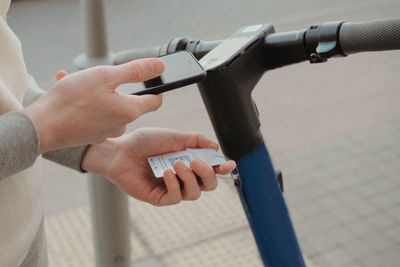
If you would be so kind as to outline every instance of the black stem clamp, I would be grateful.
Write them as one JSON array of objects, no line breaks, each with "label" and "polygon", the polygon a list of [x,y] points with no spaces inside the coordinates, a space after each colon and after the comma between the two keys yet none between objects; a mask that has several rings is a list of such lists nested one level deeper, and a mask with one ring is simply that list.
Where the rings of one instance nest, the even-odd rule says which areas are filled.
[{"label": "black stem clamp", "polygon": [[324,23],[320,25],[313,25],[308,28],[305,33],[304,38],[304,43],[306,52],[309,56],[310,63],[319,63],[327,61],[328,58],[335,56],[346,56],[342,50],[340,46],[339,39],[339,35],[340,27],[345,22],[339,21],[341,22],[330,22]]}]

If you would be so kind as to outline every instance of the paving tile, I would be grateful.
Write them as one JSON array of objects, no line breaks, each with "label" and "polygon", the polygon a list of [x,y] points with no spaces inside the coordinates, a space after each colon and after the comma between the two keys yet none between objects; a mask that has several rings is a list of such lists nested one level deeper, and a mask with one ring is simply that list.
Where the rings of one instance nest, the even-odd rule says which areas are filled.
[{"label": "paving tile", "polygon": [[324,196],[328,193],[328,192],[329,191],[319,184],[318,184],[315,183],[308,186],[304,189],[304,194],[306,194],[309,198],[310,199],[317,199]]},{"label": "paving tile", "polygon": [[380,178],[382,174],[374,168],[378,163],[377,161],[374,161],[370,162],[366,162],[366,164],[362,167],[356,170],[355,173],[362,178],[362,182],[366,183],[371,180],[378,179]]},{"label": "paving tile", "polygon": [[397,206],[389,208],[391,209],[386,210],[387,213],[391,215],[394,219],[396,219],[399,224],[400,222],[400,205]]},{"label": "paving tile", "polygon": [[[88,205],[83,205],[75,208],[56,213],[46,217],[46,222],[45,224],[48,250],[49,266],[65,267],[76,266],[84,266],[86,267],[95,266],[95,262],[93,245],[93,241],[90,218],[90,211]],[[130,240],[131,242],[131,259],[136,260],[150,255],[150,251],[148,251],[144,243],[132,232]]]},{"label": "paving tile", "polygon": [[382,266],[399,266],[400,264],[400,252],[399,254],[400,249],[400,245],[399,245],[392,247],[392,248],[385,251],[380,255],[381,261],[379,261],[379,264]]},{"label": "paving tile", "polygon": [[374,254],[376,249],[371,244],[365,243],[360,239],[354,239],[347,242],[341,246],[342,248],[346,253],[348,255],[353,259],[356,260],[361,260],[370,256]]},{"label": "paving tile", "polygon": [[340,162],[344,160],[344,156],[342,152],[335,150],[330,150],[323,154],[316,154],[311,158],[314,163],[317,167],[318,168],[331,168],[332,166],[336,166],[341,163]]},{"label": "paving tile", "polygon": [[285,172],[289,174],[293,174],[293,175],[308,171],[314,168],[315,168],[315,166],[312,162],[308,160],[304,160],[304,158],[300,158],[299,160],[294,161],[287,165],[285,165]]},{"label": "paving tile", "polygon": [[391,248],[397,244],[390,238],[386,236],[379,232],[373,232],[368,235],[363,238],[362,237],[362,242],[371,246],[375,248],[375,252],[380,252]]},{"label": "paving tile", "polygon": [[354,190],[355,186],[351,187],[348,187],[338,192],[336,192],[337,197],[342,200],[343,203],[345,203],[345,205],[350,205],[350,207],[352,203],[357,203],[355,202],[361,201],[362,197],[361,196],[354,193]]},{"label": "paving tile", "polygon": [[358,218],[358,214],[347,206],[343,206],[341,207],[336,209],[331,212],[337,219],[338,220],[343,223],[347,223],[352,221]]},{"label": "paving tile", "polygon": [[[358,158],[359,161],[363,163],[364,166],[365,164],[364,168],[360,168],[363,169],[371,169],[367,167],[369,166],[367,165],[371,165],[371,164],[375,165],[382,160],[376,155],[373,153],[367,153],[367,151],[364,151],[364,153],[360,154]],[[357,171],[359,171],[358,169]]]},{"label": "paving tile", "polygon": [[364,217],[377,212],[377,207],[364,200],[356,200],[358,201],[354,201],[347,203],[359,216]]},{"label": "paving tile", "polygon": [[284,193],[285,199],[286,199],[294,205],[306,206],[311,200],[310,196],[308,195],[308,191],[309,185],[304,185],[293,187],[289,184],[286,184],[285,188],[286,188]]},{"label": "paving tile", "polygon": [[328,230],[323,233],[323,235],[327,238],[331,240],[334,240],[335,244],[340,245],[347,243],[349,241],[354,240],[354,237],[351,231],[349,231],[344,225],[340,225],[336,227]]},{"label": "paving tile", "polygon": [[365,183],[358,186],[354,188],[355,193],[360,195],[361,197],[368,198],[379,195],[386,192],[386,191],[391,190],[391,185],[388,185],[382,182],[380,179],[376,178],[377,179],[370,180]]},{"label": "paving tile", "polygon": [[248,227],[248,223],[236,192],[233,190],[233,185],[228,183],[220,183],[216,191],[206,192],[196,201],[190,202],[183,202],[178,205],[165,207],[154,207],[148,204],[132,199],[130,202],[131,219],[137,228],[136,231],[140,232],[149,245],[152,251],[158,255],[165,253],[168,251],[181,248],[193,243],[244,227]]},{"label": "paving tile", "polygon": [[298,223],[306,219],[306,217],[302,211],[303,210],[297,209],[299,208],[294,208],[289,204],[288,203],[288,207],[290,215],[291,218],[294,223]]},{"label": "paving tile", "polygon": [[369,202],[378,207],[382,210],[384,210],[394,206],[399,205],[400,199],[400,189],[394,188],[395,190],[391,192],[380,194],[373,197],[369,199]]},{"label": "paving tile", "polygon": [[318,225],[315,224],[312,219],[307,219],[309,220],[304,220],[298,223],[294,224],[294,226],[296,233],[300,238],[307,237],[314,234],[322,232]]},{"label": "paving tile", "polygon": [[324,212],[325,210],[319,203],[311,200],[304,202],[300,205],[298,205],[292,208],[294,211],[295,209],[297,213],[301,213],[301,217],[306,218],[304,219],[315,217],[319,217],[318,214],[320,214]]},{"label": "paving tile", "polygon": [[310,256],[310,258],[314,263],[315,261],[316,266],[330,267],[331,265],[326,260],[323,256],[322,254],[316,254],[318,255]]},{"label": "paving tile", "polygon": [[346,227],[352,234],[355,238],[359,238],[367,236],[371,233],[372,233],[376,231],[373,227],[368,221],[363,218],[358,218],[355,220],[345,224],[344,227]]},{"label": "paving tile", "polygon": [[388,237],[394,241],[399,245],[400,245],[400,224],[396,224],[396,225],[383,231],[383,234],[387,237]]},{"label": "paving tile", "polygon": [[334,194],[328,194],[318,199],[318,203],[327,211],[329,211],[333,209],[339,208],[344,205],[343,201]]},{"label": "paving tile", "polygon": [[317,218],[315,218],[315,221],[319,226],[322,231],[328,231],[333,228],[338,227],[343,223],[335,216],[335,214],[330,211],[326,211],[325,213],[321,213],[321,215]]},{"label": "paving tile", "polygon": [[320,254],[321,254],[338,246],[335,240],[331,238],[327,237],[320,232],[317,233],[313,234],[305,238],[305,240],[309,246],[310,250],[307,251],[309,256],[314,256]]},{"label": "paving tile", "polygon": [[321,257],[325,259],[328,264],[333,267],[338,266],[343,266],[350,263],[352,260],[352,258],[348,255],[346,254],[342,248],[336,248],[331,250],[330,250],[322,254]]},{"label": "paving tile", "polygon": [[239,267],[243,266],[256,267],[264,266],[261,261],[253,238],[249,229],[245,229],[231,234],[211,239],[207,241],[194,244],[190,246],[186,246],[179,249],[175,249],[162,256],[163,261],[166,263],[166,266],[177,267],[185,267],[189,266],[193,267],[210,266],[226,266]]},{"label": "paving tile", "polygon": [[382,212],[377,212],[377,213],[369,215],[366,219],[373,227],[379,231],[382,230],[384,230],[398,224],[398,222],[390,216]]},{"label": "paving tile", "polygon": [[366,267],[386,266],[395,267],[399,266],[400,260],[400,256],[399,252],[400,250],[400,246],[396,246],[382,253],[377,253],[370,256],[372,257],[367,257],[362,260],[361,259],[361,264]]},{"label": "paving tile", "polygon": [[342,266],[343,267],[349,267],[347,266],[356,267],[363,267],[363,265],[357,261],[354,261],[347,263]]},{"label": "paving tile", "polygon": [[345,178],[346,177],[339,176],[335,176],[337,177],[329,177],[329,179],[326,179],[322,184],[325,189],[329,192],[340,192],[348,188],[348,184]]}]

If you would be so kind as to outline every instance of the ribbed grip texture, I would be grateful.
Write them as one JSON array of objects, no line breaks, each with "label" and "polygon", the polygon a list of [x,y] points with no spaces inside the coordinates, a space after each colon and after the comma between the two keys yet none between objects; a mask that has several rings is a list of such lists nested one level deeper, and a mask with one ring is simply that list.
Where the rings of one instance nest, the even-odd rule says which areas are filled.
[{"label": "ribbed grip texture", "polygon": [[341,26],[339,36],[340,46],[345,54],[355,53],[365,51],[376,51],[400,49],[400,18],[394,18],[385,20],[375,21],[364,23],[345,23]]}]

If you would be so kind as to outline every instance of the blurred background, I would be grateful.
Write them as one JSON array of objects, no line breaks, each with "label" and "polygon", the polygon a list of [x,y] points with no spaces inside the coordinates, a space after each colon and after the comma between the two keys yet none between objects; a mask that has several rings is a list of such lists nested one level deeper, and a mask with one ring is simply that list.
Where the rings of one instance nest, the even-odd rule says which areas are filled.
[{"label": "blurred background", "polygon": [[[400,51],[351,55],[346,58],[331,59],[327,64],[302,63],[266,73],[252,94],[259,108],[263,134],[276,167],[282,170],[285,187],[285,196],[303,252],[310,266],[400,266]],[[339,20],[355,22],[399,16],[400,4],[399,0],[330,0],[280,1],[264,0],[240,1],[236,0],[170,1],[105,0],[109,48],[113,51],[159,45],[177,36],[189,36],[205,40],[224,39],[244,25],[272,23],[277,32],[302,29],[317,23]],[[158,208],[130,199],[132,258],[138,260],[151,256],[157,258],[167,266],[261,266],[253,239],[231,180],[221,178],[217,191],[204,193],[198,201],[183,203],[173,207]],[[21,40],[28,71],[35,77],[42,88],[49,89],[55,81],[55,73],[61,68],[74,73],[73,59],[84,50],[83,31],[78,0],[14,0],[7,17],[9,24]],[[94,266],[94,259],[86,180],[86,176],[56,165],[48,161],[43,161],[43,184],[50,266]],[[190,86],[164,95],[164,104],[159,111],[143,116],[130,126],[129,131],[143,126],[162,127],[201,132],[216,139],[196,86]]]}]

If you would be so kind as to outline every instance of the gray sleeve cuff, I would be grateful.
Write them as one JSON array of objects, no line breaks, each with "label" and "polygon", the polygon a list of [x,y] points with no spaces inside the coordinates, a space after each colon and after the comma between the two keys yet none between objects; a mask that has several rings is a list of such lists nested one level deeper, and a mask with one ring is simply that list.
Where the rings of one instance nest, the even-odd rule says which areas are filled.
[{"label": "gray sleeve cuff", "polygon": [[39,139],[38,134],[34,125],[30,118],[26,115],[20,112],[11,112],[0,116],[0,180],[32,166],[38,156],[39,144]]},{"label": "gray sleeve cuff", "polygon": [[81,147],[77,147],[57,150],[48,152],[43,154],[43,157],[54,162],[81,172],[87,172],[81,168],[81,164],[84,156],[89,146],[79,146]]}]

